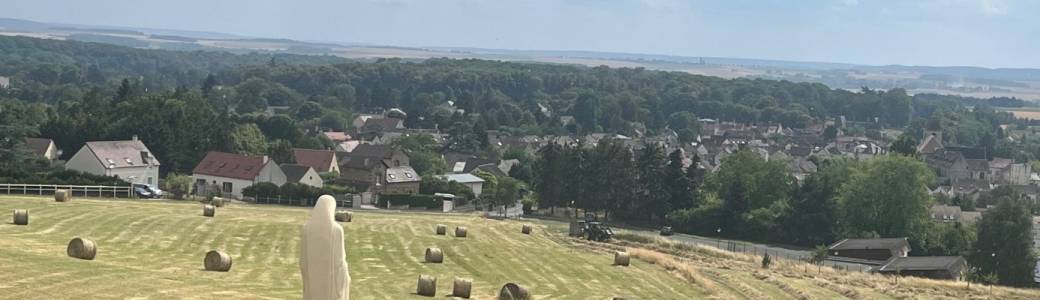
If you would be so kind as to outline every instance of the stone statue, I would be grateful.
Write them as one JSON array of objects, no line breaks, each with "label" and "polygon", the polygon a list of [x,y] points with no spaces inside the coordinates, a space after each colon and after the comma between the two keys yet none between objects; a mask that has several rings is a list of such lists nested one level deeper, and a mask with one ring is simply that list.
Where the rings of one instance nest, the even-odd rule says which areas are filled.
[{"label": "stone statue", "polygon": [[350,281],[344,245],[343,228],[333,219],[336,208],[335,198],[328,195],[322,195],[311,212],[310,217],[303,226],[302,233],[300,265],[303,282],[304,300],[348,300]]}]

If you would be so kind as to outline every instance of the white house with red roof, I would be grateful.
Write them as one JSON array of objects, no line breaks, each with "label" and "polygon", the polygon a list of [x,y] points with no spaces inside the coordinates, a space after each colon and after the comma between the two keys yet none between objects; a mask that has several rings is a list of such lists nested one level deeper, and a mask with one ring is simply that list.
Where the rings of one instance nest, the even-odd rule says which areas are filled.
[{"label": "white house with red roof", "polygon": [[128,182],[153,185],[158,185],[160,162],[153,156],[151,151],[135,136],[131,140],[115,141],[94,141],[88,142],[75,154],[65,164],[66,169],[74,170],[97,175],[110,176],[116,177]]},{"label": "white house with red roof", "polygon": [[201,194],[206,193],[206,188],[216,185],[225,197],[241,198],[243,189],[256,183],[267,182],[280,186],[286,183],[286,175],[275,161],[270,159],[266,156],[251,156],[211,151],[203,159],[194,169],[192,177],[195,183],[196,191]]}]

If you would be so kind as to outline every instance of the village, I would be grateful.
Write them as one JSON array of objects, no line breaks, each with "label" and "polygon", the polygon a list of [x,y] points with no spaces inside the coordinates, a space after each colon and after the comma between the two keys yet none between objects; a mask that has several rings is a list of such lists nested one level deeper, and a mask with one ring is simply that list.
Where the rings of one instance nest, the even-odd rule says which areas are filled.
[{"label": "village", "polygon": [[[251,203],[269,203],[309,205],[313,199],[270,199],[278,196],[243,192],[258,184],[269,184],[276,188],[291,182],[320,189],[328,185],[346,186],[351,191],[337,196],[349,200],[341,202],[354,208],[433,209],[443,212],[487,211],[500,217],[518,217],[524,214],[549,213],[518,201],[497,207],[487,204],[475,208],[473,202],[482,197],[482,186],[487,176],[508,177],[520,164],[519,160],[474,155],[449,151],[438,153],[450,166],[449,173],[433,175],[438,180],[458,183],[468,188],[473,198],[443,193],[428,196],[437,204],[409,208],[410,196],[419,195],[425,180],[411,166],[408,152],[397,143],[402,137],[424,135],[439,143],[450,140],[450,136],[435,129],[411,129],[404,126],[406,113],[397,108],[378,114],[361,114],[354,118],[348,131],[314,131],[318,138],[329,140],[335,149],[292,149],[293,162],[279,162],[267,156],[253,156],[211,151],[194,167],[190,194],[231,199]],[[823,157],[840,156],[863,162],[887,154],[898,131],[885,130],[875,137],[845,135],[845,128],[872,124],[851,124],[840,119],[798,129],[785,128],[779,124],[760,126],[699,118],[700,131],[693,141],[682,143],[674,130],[655,136],[630,137],[616,134],[595,133],[586,135],[536,136],[511,136],[492,129],[485,132],[487,140],[498,152],[521,151],[533,156],[550,143],[590,148],[608,140],[619,142],[635,154],[650,146],[662,147],[666,153],[681,152],[684,166],[715,173],[725,157],[741,150],[751,151],[764,159],[783,162],[796,180],[800,182],[817,171],[816,161]],[[943,145],[941,131],[926,131],[915,148],[938,177],[930,195],[947,199],[975,199],[1000,187],[1010,188],[1035,202],[1040,192],[1040,178],[1027,163],[996,157],[988,159],[980,149]],[[911,250],[905,237],[882,237],[877,239],[844,239],[833,242],[828,248],[827,260],[836,265],[851,265],[860,270],[944,279],[959,279],[967,265],[961,257],[908,256]],[[66,169],[121,179],[133,185],[136,198],[161,198],[163,181],[160,172],[162,158],[152,156],[147,144],[163,141],[143,141],[134,136],[127,141],[89,141],[63,164]],[[988,208],[936,203],[931,206],[930,215],[934,222],[972,226]],[[36,154],[53,161],[62,151],[48,138],[27,138],[26,143]],[[562,116],[559,120],[566,126],[574,122],[572,117]],[[1034,239],[1040,239],[1040,226],[1034,226]],[[1034,223],[1040,222],[1040,217],[1033,216]],[[400,198],[404,204],[393,202]]]}]

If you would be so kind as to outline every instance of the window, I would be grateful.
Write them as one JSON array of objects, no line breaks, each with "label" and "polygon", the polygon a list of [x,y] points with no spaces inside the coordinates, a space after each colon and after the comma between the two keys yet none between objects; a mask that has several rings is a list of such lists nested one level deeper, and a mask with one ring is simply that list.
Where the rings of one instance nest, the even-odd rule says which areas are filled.
[{"label": "window", "polygon": [[395,167],[401,166],[400,165],[400,161],[395,159],[394,162]]},{"label": "window", "polygon": [[397,177],[393,174],[388,174],[388,176],[390,179],[394,179]]},{"label": "window", "polygon": [[197,179],[196,181],[196,185],[199,186],[204,186],[206,185],[206,181],[203,179]]},{"label": "window", "polygon": [[153,179],[152,177],[148,177],[147,180],[147,184],[152,185],[153,183]]},{"label": "window", "polygon": [[226,193],[231,193],[232,187],[232,183],[228,182],[224,182],[223,185],[223,192]]}]

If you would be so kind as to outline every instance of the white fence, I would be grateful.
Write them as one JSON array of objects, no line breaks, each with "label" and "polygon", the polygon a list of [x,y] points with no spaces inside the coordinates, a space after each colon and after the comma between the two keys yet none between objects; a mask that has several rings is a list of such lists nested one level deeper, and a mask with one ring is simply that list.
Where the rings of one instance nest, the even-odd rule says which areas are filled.
[{"label": "white fence", "polygon": [[105,186],[83,185],[58,185],[36,184],[0,184],[0,193],[7,194],[36,195],[53,195],[56,190],[69,190],[73,196],[86,197],[101,197],[124,198],[134,198],[135,196],[131,185],[121,186]]}]

